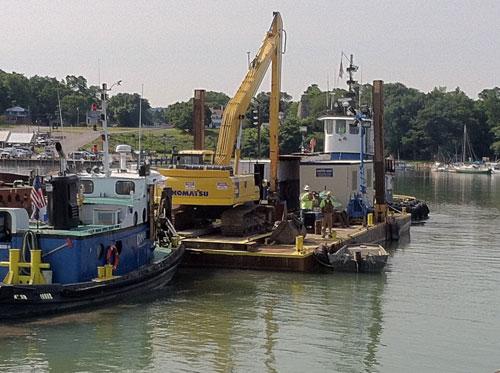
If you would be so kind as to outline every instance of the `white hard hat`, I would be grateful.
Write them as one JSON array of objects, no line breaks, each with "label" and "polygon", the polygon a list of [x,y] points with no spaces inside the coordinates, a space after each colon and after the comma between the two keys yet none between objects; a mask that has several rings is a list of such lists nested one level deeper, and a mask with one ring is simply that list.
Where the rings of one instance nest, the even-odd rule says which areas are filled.
[{"label": "white hard hat", "polygon": [[304,187],[304,191],[309,191],[310,189],[309,185],[305,185]]}]

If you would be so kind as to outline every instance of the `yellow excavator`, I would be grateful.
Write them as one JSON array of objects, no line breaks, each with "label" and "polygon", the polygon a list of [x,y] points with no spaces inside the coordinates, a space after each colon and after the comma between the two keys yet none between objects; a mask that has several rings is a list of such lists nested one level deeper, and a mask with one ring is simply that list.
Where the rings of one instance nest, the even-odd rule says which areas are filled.
[{"label": "yellow excavator", "polygon": [[[281,91],[281,62],[283,51],[284,31],[280,12],[274,12],[272,25],[267,33],[257,54],[249,66],[249,70],[235,95],[229,102],[224,111],[215,153],[208,150],[181,151],[174,158],[172,164],[158,171],[166,177],[166,186],[172,189],[172,204],[179,206],[174,215],[175,228],[182,229],[201,221],[206,222],[220,219],[222,235],[241,236],[260,232],[268,228],[273,222],[273,209],[259,203],[260,191],[253,174],[238,174],[242,126],[245,114],[270,65],[272,64],[270,108],[269,115],[270,149],[270,192],[276,192],[279,151],[278,143],[279,121],[279,107]],[[231,164],[234,152],[234,160]]]}]

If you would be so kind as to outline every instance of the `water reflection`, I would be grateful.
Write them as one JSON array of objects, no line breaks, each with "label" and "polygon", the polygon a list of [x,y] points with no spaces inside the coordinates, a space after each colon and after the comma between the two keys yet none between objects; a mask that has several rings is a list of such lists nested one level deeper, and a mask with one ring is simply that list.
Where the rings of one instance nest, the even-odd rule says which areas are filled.
[{"label": "water reflection", "polygon": [[0,326],[0,342],[3,346],[0,350],[0,371],[9,371],[38,370],[65,371],[107,370],[113,367],[124,366],[134,370],[144,369],[152,359],[151,352],[151,340],[148,329],[141,323],[134,322],[142,311],[139,304],[117,305],[112,308],[49,318],[45,320],[28,322],[21,324],[4,325]]},{"label": "water reflection", "polygon": [[387,247],[391,253],[385,275],[345,274],[305,274],[250,271],[183,269],[172,287],[146,301],[124,304],[100,310],[55,318],[41,322],[0,326],[0,371],[104,371],[129,370],[134,371],[299,372],[339,372],[434,371],[493,371],[499,345],[500,326],[498,322],[500,261],[498,226],[500,177],[420,173],[397,177],[396,188],[397,192],[415,195],[430,202],[431,216],[425,225],[411,228],[411,241],[401,241],[394,247]]},{"label": "water reflection", "polygon": [[207,371],[328,371],[363,370],[372,372],[378,370],[378,353],[383,326],[382,297],[386,276],[339,274],[309,275],[245,271],[197,271],[182,272],[174,287],[154,302],[124,304],[104,309],[11,326],[1,326],[0,371],[15,371],[32,369],[58,371],[109,370],[125,367],[130,370]]},{"label": "water reflection", "polygon": [[500,208],[500,175],[484,175],[464,174],[424,171],[426,172],[411,172],[399,174],[395,180],[395,190],[415,195],[422,199],[439,204],[447,203],[471,205],[475,205]]}]

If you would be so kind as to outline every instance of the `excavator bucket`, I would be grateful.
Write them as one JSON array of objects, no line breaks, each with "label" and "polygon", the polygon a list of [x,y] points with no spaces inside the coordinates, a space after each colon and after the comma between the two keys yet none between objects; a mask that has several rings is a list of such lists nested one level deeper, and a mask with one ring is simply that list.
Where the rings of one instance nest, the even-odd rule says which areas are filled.
[{"label": "excavator bucket", "polygon": [[306,228],[302,221],[299,220],[295,215],[289,215],[285,218],[281,220],[278,224],[273,230],[271,235],[269,241],[281,244],[295,244],[296,237],[300,235],[306,237]]}]

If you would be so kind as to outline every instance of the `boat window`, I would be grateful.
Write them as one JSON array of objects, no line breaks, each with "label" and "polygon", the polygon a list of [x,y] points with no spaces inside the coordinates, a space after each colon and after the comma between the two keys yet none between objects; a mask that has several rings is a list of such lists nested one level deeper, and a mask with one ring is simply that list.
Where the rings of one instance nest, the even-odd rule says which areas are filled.
[{"label": "boat window", "polygon": [[342,135],[346,133],[346,120],[336,120],[336,133]]},{"label": "boat window", "polygon": [[359,134],[359,125],[356,124],[355,126],[353,122],[349,124],[349,134],[350,134],[354,135]]},{"label": "boat window", "polygon": [[7,211],[3,211],[1,212],[0,213],[0,242],[7,242],[11,240],[11,224],[12,226],[10,215]]},{"label": "boat window", "polygon": [[80,184],[82,188],[83,186],[83,193],[86,194],[92,194],[94,189],[94,185],[93,181],[89,180],[80,180]]},{"label": "boat window", "polygon": [[334,122],[332,119],[327,119],[326,121],[325,119],[325,124],[326,134],[330,135],[333,134],[333,130]]},{"label": "boat window", "polygon": [[117,181],[115,190],[117,194],[122,195],[130,195],[130,193],[135,191],[135,185],[133,181]]}]

